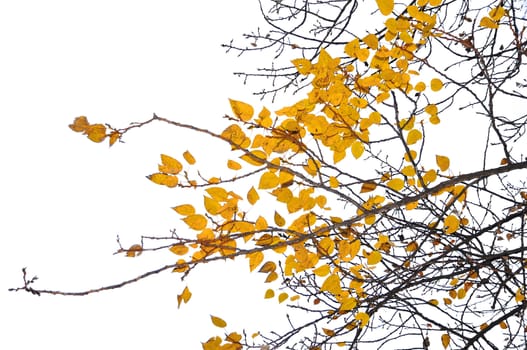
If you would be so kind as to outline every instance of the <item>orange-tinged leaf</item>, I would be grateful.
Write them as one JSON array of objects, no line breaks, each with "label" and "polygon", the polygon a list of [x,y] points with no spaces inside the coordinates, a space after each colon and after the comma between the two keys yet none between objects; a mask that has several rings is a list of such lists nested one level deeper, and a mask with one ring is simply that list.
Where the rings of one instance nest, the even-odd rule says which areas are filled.
[{"label": "orange-tinged leaf", "polygon": [[275,263],[272,261],[267,261],[259,270],[258,272],[263,273],[267,273],[274,272],[276,269],[276,263]]},{"label": "orange-tinged leaf", "polygon": [[285,220],[279,213],[275,211],[274,216],[274,221],[276,225],[281,227],[285,225]]},{"label": "orange-tinged leaf", "polygon": [[439,79],[435,78],[433,79],[432,79],[430,84],[431,90],[436,92],[442,89],[443,85],[443,82]]},{"label": "orange-tinged leaf", "polygon": [[359,239],[355,239],[350,245],[350,251],[349,253],[351,257],[351,259],[355,258],[355,257],[358,253],[360,251],[361,243]]},{"label": "orange-tinged leaf", "polygon": [[351,148],[352,154],[355,158],[356,159],[360,158],[364,151],[364,146],[362,142],[358,140],[356,140],[352,143]]},{"label": "orange-tinged leaf", "polygon": [[367,193],[372,191],[376,189],[377,185],[376,183],[370,182],[366,182],[362,184],[361,187],[360,193]]},{"label": "orange-tinged leaf", "polygon": [[368,265],[374,265],[378,263],[382,260],[382,256],[380,252],[378,251],[373,251],[367,255],[367,261]]},{"label": "orange-tinged leaf", "polygon": [[521,289],[519,288],[518,288],[515,294],[515,300],[518,304],[519,303],[525,300],[525,297]]},{"label": "orange-tinged leaf", "polygon": [[118,132],[114,131],[110,133],[109,140],[109,146],[112,146],[121,136],[122,135]]},{"label": "orange-tinged leaf", "polygon": [[445,171],[449,168],[450,164],[450,161],[448,157],[439,155],[436,155],[436,162],[441,171]]},{"label": "orange-tinged leaf", "polygon": [[240,170],[242,168],[240,164],[237,162],[232,160],[228,160],[227,165],[228,168],[234,170]]},{"label": "orange-tinged leaf", "polygon": [[92,124],[94,125],[90,125],[86,128],[85,133],[86,133],[88,138],[92,141],[98,143],[102,142],[106,137],[106,129],[105,125],[101,124]]},{"label": "orange-tinged leaf", "polygon": [[457,291],[457,297],[458,299],[462,299],[466,296],[466,292],[465,288],[459,288]]},{"label": "orange-tinged leaf", "polygon": [[170,247],[169,250],[173,253],[177,255],[185,255],[189,250],[189,249],[186,245],[182,244],[178,244]]},{"label": "orange-tinged leaf", "polygon": [[194,214],[186,217],[183,220],[189,227],[195,230],[203,230],[207,225],[207,219],[204,215],[198,214]]},{"label": "orange-tinged leaf", "polygon": [[188,288],[189,287],[185,287],[182,293],[183,294],[181,294],[177,296],[178,304],[178,308],[180,307],[181,303],[181,302],[186,303],[189,301],[192,295],[192,294]]},{"label": "orange-tinged leaf", "polygon": [[143,248],[142,246],[138,244],[134,244],[127,250],[126,255],[128,257],[135,257],[141,255]]},{"label": "orange-tinged leaf", "polygon": [[237,117],[241,120],[246,122],[250,120],[253,116],[254,112],[254,110],[252,106],[248,104],[243,102],[230,99],[229,100],[232,110]]},{"label": "orange-tinged leaf", "polygon": [[182,215],[186,216],[190,215],[195,214],[195,209],[192,205],[188,204],[184,204],[171,208],[174,210],[179,214]]},{"label": "orange-tinged leaf", "polygon": [[147,176],[148,179],[155,183],[160,185],[164,185],[168,187],[176,187],[178,184],[179,179],[175,176],[165,174],[161,173],[156,173],[151,175]]},{"label": "orange-tinged leaf", "polygon": [[278,299],[279,303],[281,303],[285,301],[288,297],[288,294],[284,292],[283,292],[279,294]]},{"label": "orange-tinged leaf", "polygon": [[177,175],[183,168],[182,164],[177,160],[167,155],[163,154],[161,154],[161,158],[162,164],[158,166],[160,172],[169,174],[173,175]]},{"label": "orange-tinged leaf", "polygon": [[278,274],[274,271],[270,273],[269,273],[265,281],[263,282],[265,283],[269,283],[274,281],[278,278]]},{"label": "orange-tinged leaf", "polygon": [[450,337],[447,333],[441,335],[441,342],[443,346],[445,349],[449,346],[450,342]]},{"label": "orange-tinged leaf", "polygon": [[270,289],[266,290],[264,297],[265,299],[269,299],[274,297],[275,295],[275,294],[274,290]]},{"label": "orange-tinged leaf", "polygon": [[222,319],[218,317],[212,315],[210,316],[212,321],[212,322],[216,327],[223,328],[227,326],[227,323]]},{"label": "orange-tinged leaf", "polygon": [[391,189],[398,192],[399,191],[401,191],[404,187],[404,180],[403,180],[399,178],[394,178],[390,180],[389,180],[386,185]]},{"label": "orange-tinged leaf", "polygon": [[382,15],[387,16],[392,13],[394,6],[394,0],[376,0],[377,5]]},{"label": "orange-tinged leaf", "polygon": [[415,241],[413,241],[409,243],[406,247],[406,251],[408,252],[412,252],[417,250],[418,248],[418,243]]},{"label": "orange-tinged leaf", "polygon": [[407,136],[407,144],[410,145],[417,143],[421,138],[422,140],[422,134],[419,130],[415,129],[411,129],[413,130],[410,130]]},{"label": "orange-tinged leaf", "polygon": [[73,124],[71,124],[69,125],[70,129],[71,129],[76,132],[82,132],[86,131],[90,124],[89,123],[86,116],[80,116],[76,118],[75,117]]},{"label": "orange-tinged leaf", "polygon": [[508,328],[508,323],[507,325],[506,321],[501,321],[499,325],[501,327],[499,328],[506,329]]},{"label": "orange-tinged leaf", "polygon": [[322,330],[326,336],[331,337],[333,337],[335,335],[335,331],[330,329],[322,328]]},{"label": "orange-tinged leaf", "polygon": [[356,320],[360,321],[360,328],[362,328],[366,326],[368,324],[370,317],[367,313],[363,312],[358,312],[355,317]]},{"label": "orange-tinged leaf", "polygon": [[459,227],[460,223],[459,219],[456,215],[450,214],[452,215],[447,216],[444,221],[444,230],[446,234],[451,234],[457,231]]},{"label": "orange-tinged leaf", "polygon": [[437,306],[439,305],[439,301],[436,299],[432,299],[427,302],[432,305]]}]

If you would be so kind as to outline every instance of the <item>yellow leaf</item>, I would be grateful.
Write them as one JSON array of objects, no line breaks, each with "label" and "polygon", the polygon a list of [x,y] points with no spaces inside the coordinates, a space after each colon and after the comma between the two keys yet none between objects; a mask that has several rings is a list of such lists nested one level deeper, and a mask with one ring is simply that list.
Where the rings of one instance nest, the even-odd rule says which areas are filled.
[{"label": "yellow leaf", "polygon": [[191,165],[196,163],[195,159],[191,153],[188,150],[183,153],[183,156],[186,162]]},{"label": "yellow leaf", "polygon": [[250,253],[246,255],[246,259],[247,257],[249,260],[249,265],[251,273],[258,265],[260,265],[263,260],[264,256],[264,254],[260,251],[255,251],[257,252]]},{"label": "yellow leaf", "polygon": [[240,170],[242,168],[240,164],[237,162],[232,160],[228,160],[227,165],[228,168],[234,170]]},{"label": "yellow leaf", "polygon": [[229,194],[224,188],[220,187],[211,187],[205,190],[214,200],[221,202],[227,201],[228,199]]},{"label": "yellow leaf", "polygon": [[376,0],[377,5],[380,11],[384,16],[388,16],[393,11],[394,5],[394,0]]},{"label": "yellow leaf", "polygon": [[413,130],[410,130],[407,136],[407,144],[410,145],[414,144],[422,138],[422,134],[419,130],[415,129],[411,129]]},{"label": "yellow leaf", "polygon": [[222,209],[222,207],[220,203],[216,200],[207,196],[203,196],[204,198],[204,206],[207,212],[213,215],[217,215]]},{"label": "yellow leaf", "polygon": [[329,180],[329,184],[331,188],[337,188],[339,186],[339,182],[337,178],[333,176],[330,176]]},{"label": "yellow leaf", "polygon": [[184,204],[171,208],[174,210],[179,214],[182,215],[186,216],[190,215],[195,214],[195,210],[193,206],[189,204]]},{"label": "yellow leaf", "polygon": [[141,255],[143,249],[141,245],[137,244],[134,244],[127,250],[126,255],[128,257],[133,257]]},{"label": "yellow leaf", "polygon": [[275,294],[274,290],[270,289],[268,289],[265,293],[265,294],[264,298],[267,299],[273,298]]},{"label": "yellow leaf", "polygon": [[466,296],[466,292],[465,288],[459,288],[457,291],[457,297],[458,299],[462,299]]},{"label": "yellow leaf", "polygon": [[84,116],[80,116],[76,118],[75,117],[73,124],[71,124],[69,125],[70,129],[71,129],[76,132],[85,132],[89,126],[90,125],[87,119],[88,118]]},{"label": "yellow leaf", "polygon": [[505,15],[505,10],[502,6],[498,6],[498,7],[492,9],[489,13],[489,15],[493,20],[498,21]]},{"label": "yellow leaf", "polygon": [[358,253],[360,251],[361,243],[359,239],[355,239],[350,245],[350,252],[349,252],[351,259],[355,258],[355,257]]},{"label": "yellow leaf", "polygon": [[186,217],[183,220],[189,227],[195,230],[203,230],[207,225],[207,218],[204,216],[200,214],[194,214]]},{"label": "yellow leaf", "polygon": [[432,305],[437,306],[439,305],[439,301],[436,299],[432,299],[427,302]]},{"label": "yellow leaf", "polygon": [[243,102],[230,99],[229,100],[232,110],[237,117],[241,120],[246,122],[250,120],[254,114],[254,110],[252,106],[248,104]]},{"label": "yellow leaf", "polygon": [[274,221],[276,225],[281,227],[285,225],[285,220],[279,213],[275,211],[274,216]]},{"label": "yellow leaf", "polygon": [[370,48],[376,50],[378,47],[378,39],[376,35],[374,34],[368,34],[361,40]]},{"label": "yellow leaf", "polygon": [[162,164],[158,166],[160,172],[169,174],[173,175],[177,175],[183,168],[182,164],[177,160],[167,155],[163,154],[161,154],[161,160]]},{"label": "yellow leaf", "polygon": [[86,128],[85,133],[86,133],[88,138],[92,141],[98,143],[102,142],[106,137],[106,127],[102,124],[92,124],[94,125],[90,125]]},{"label": "yellow leaf", "polygon": [[370,318],[368,314],[364,312],[358,312],[355,317],[356,320],[360,321],[360,328],[361,328],[365,327],[368,323]]},{"label": "yellow leaf", "polygon": [[309,74],[312,68],[312,65],[310,60],[301,58],[302,59],[295,59],[291,61],[294,65],[299,73],[303,75],[305,75]]},{"label": "yellow leaf", "polygon": [[278,299],[279,303],[281,303],[287,299],[288,298],[288,294],[284,292],[283,292],[279,294]]},{"label": "yellow leaf", "polygon": [[382,256],[379,251],[373,251],[367,255],[367,261],[368,265],[374,265],[378,263],[382,260]]},{"label": "yellow leaf", "polygon": [[330,329],[322,328],[323,333],[329,337],[333,337],[335,335],[335,331]]},{"label": "yellow leaf", "polygon": [[279,184],[279,179],[277,175],[275,173],[268,171],[263,174],[260,178],[258,189],[271,189],[277,187]]},{"label": "yellow leaf", "polygon": [[356,159],[360,158],[364,151],[364,146],[362,142],[358,140],[355,140],[352,145],[351,148],[352,154],[355,158]]},{"label": "yellow leaf", "polygon": [[253,205],[258,201],[260,197],[259,196],[257,192],[254,187],[251,187],[247,194],[247,198],[250,204]]},{"label": "yellow leaf", "polygon": [[147,176],[148,179],[155,183],[160,185],[164,185],[168,187],[176,187],[178,183],[178,178],[175,176],[173,176],[161,173],[156,173],[151,175]]},{"label": "yellow leaf", "polygon": [[417,83],[414,87],[415,91],[421,92],[425,90],[426,88],[426,87],[425,83],[421,82]]},{"label": "yellow leaf", "polygon": [[404,187],[404,180],[403,180],[399,178],[394,178],[390,180],[389,180],[386,185],[391,189],[398,192],[399,191],[401,191]]},{"label": "yellow leaf", "polygon": [[342,289],[340,283],[340,279],[338,275],[336,274],[331,274],[330,276],[326,278],[322,285],[320,289],[320,291],[327,291],[334,295],[336,295],[340,293]]},{"label": "yellow leaf", "polygon": [[448,216],[447,216],[444,221],[444,230],[446,234],[451,234],[457,231],[459,227],[460,222],[457,216],[456,216],[452,214]]},{"label": "yellow leaf", "polygon": [[441,171],[445,171],[449,168],[450,164],[450,161],[448,157],[439,155],[436,155],[436,162]]},{"label": "yellow leaf", "polygon": [[485,27],[491,29],[496,29],[499,27],[497,23],[493,20],[490,18],[485,16],[485,17],[482,18],[479,24],[481,27]]},{"label": "yellow leaf", "polygon": [[261,216],[259,216],[255,223],[255,226],[256,230],[260,230],[258,231],[264,230],[268,228],[268,224],[265,218]]},{"label": "yellow leaf", "polygon": [[173,253],[177,255],[185,255],[189,250],[189,248],[183,244],[178,244],[170,247],[169,250]]},{"label": "yellow leaf", "polygon": [[324,237],[319,243],[319,247],[321,251],[322,254],[326,255],[330,255],[333,253],[335,245],[334,241],[329,237]]},{"label": "yellow leaf", "polygon": [[324,264],[313,270],[313,273],[318,276],[321,277],[323,277],[329,274],[330,273],[330,269],[329,265],[325,264]]},{"label": "yellow leaf", "polygon": [[178,309],[180,306],[181,302],[187,303],[190,299],[192,295],[192,294],[188,288],[189,287],[185,287],[182,293],[183,294],[181,294],[177,296],[178,304]]},{"label": "yellow leaf", "polygon": [[449,346],[450,341],[450,337],[447,333],[441,335],[441,340],[442,344],[445,349]]},{"label": "yellow leaf", "polygon": [[211,316],[212,323],[216,326],[220,328],[223,328],[227,326],[227,323],[222,319],[218,317],[211,315],[210,318]]},{"label": "yellow leaf", "polygon": [[499,325],[501,329],[502,328],[503,329],[507,329],[508,327],[507,323],[505,322],[507,321],[501,321]]},{"label": "yellow leaf", "polygon": [[255,150],[247,154],[240,156],[240,160],[241,159],[248,163],[252,165],[258,166],[264,164],[267,158],[266,153],[260,150]]},{"label": "yellow leaf", "polygon": [[430,84],[431,90],[436,92],[442,89],[443,85],[443,82],[439,79],[435,78],[433,79],[432,79]]}]

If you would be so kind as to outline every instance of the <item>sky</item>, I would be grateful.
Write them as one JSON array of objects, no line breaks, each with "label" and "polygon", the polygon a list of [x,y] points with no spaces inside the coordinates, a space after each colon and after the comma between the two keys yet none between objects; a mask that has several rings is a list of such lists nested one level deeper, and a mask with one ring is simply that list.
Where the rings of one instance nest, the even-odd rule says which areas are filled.
[{"label": "sky", "polygon": [[[254,63],[226,52],[219,46],[253,28],[258,16],[257,2],[240,0],[195,2],[153,1],[28,1],[0,2],[0,101],[2,170],[0,174],[1,211],[0,230],[4,250],[0,257],[0,321],[1,326],[0,349],[195,349],[211,336],[223,333],[210,322],[210,314],[224,318],[232,331],[246,327],[249,332],[268,329],[278,323],[274,316],[283,311],[276,302],[262,300],[266,287],[261,281],[265,276],[249,273],[247,264],[220,263],[195,270],[185,282],[175,274],[164,273],[123,289],[82,297],[40,296],[6,291],[22,284],[22,268],[27,267],[29,276],[38,275],[38,288],[68,291],[80,291],[118,282],[174,261],[173,253],[160,253],[131,259],[112,254],[117,250],[116,235],[126,247],[137,243],[141,235],[166,236],[180,218],[170,207],[183,203],[185,194],[152,184],[144,176],[156,172],[160,153],[179,156],[188,148],[204,167],[214,165],[214,150],[225,151],[207,139],[158,124],[126,135],[125,142],[109,149],[107,144],[95,144],[67,128],[76,116],[85,115],[91,123],[107,123],[119,127],[150,118],[154,112],[161,116],[221,131],[221,117],[230,111],[228,97],[257,104],[259,100],[251,94],[257,86],[246,86],[231,73],[243,67],[254,67]],[[187,284],[193,293],[190,303],[178,309],[177,296]]]}]

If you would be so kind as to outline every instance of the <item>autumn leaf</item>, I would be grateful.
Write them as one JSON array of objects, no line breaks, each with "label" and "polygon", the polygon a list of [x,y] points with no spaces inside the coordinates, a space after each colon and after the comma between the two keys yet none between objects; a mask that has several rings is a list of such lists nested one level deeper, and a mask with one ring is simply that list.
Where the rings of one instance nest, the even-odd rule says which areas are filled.
[{"label": "autumn leaf", "polygon": [[260,251],[255,251],[257,252],[250,253],[245,256],[249,259],[249,265],[251,273],[256,267],[260,265],[264,258],[264,254]]},{"label": "autumn leaf", "polygon": [[223,328],[227,326],[227,323],[222,319],[218,317],[212,315],[210,316],[212,321],[212,322],[216,327]]},{"label": "autumn leaf", "polygon": [[177,175],[183,168],[182,164],[177,160],[167,155],[163,154],[161,154],[161,158],[162,164],[158,165],[158,170],[163,173],[174,175]]},{"label": "autumn leaf", "polygon": [[168,187],[175,187],[177,186],[179,181],[177,177],[175,176],[169,175],[162,173],[157,173],[147,176],[148,179],[155,183],[160,185],[164,185]]},{"label": "autumn leaf", "polygon": [[178,304],[178,309],[183,301],[184,304],[185,303],[187,303],[190,299],[192,295],[192,294],[188,288],[189,287],[185,287],[182,293],[183,294],[181,294],[177,296]]},{"label": "autumn leaf", "polygon": [[183,153],[183,157],[188,164],[191,165],[195,164],[196,161],[193,155],[192,155],[188,150]]},{"label": "autumn leaf", "polygon": [[245,122],[249,121],[253,116],[254,112],[254,110],[252,106],[248,104],[243,102],[230,99],[229,100],[230,104],[233,112],[239,119]]},{"label": "autumn leaf", "polygon": [[195,210],[193,206],[189,204],[182,204],[184,205],[179,205],[171,209],[175,210],[178,214],[186,216],[190,215],[195,214]]},{"label": "autumn leaf", "polygon": [[142,246],[138,244],[133,244],[126,252],[126,256],[129,257],[135,257],[141,255],[143,248]]},{"label": "autumn leaf", "polygon": [[443,346],[445,349],[448,348],[448,347],[450,343],[450,337],[447,333],[441,335],[441,342]]},{"label": "autumn leaf", "polygon": [[439,155],[436,155],[436,163],[442,172],[443,171],[449,170],[448,169],[450,165],[450,161],[448,157]]},{"label": "autumn leaf", "polygon": [[458,217],[452,214],[448,216],[447,216],[444,221],[444,230],[446,234],[451,234],[457,231],[459,227],[460,223]]},{"label": "autumn leaf", "polygon": [[358,312],[354,318],[360,322],[360,328],[363,328],[368,324],[370,317],[367,313],[363,312]]},{"label": "autumn leaf", "polygon": [[71,124],[69,125],[70,129],[71,129],[76,132],[85,132],[88,128],[90,124],[85,116],[82,116],[75,118],[73,124]]},{"label": "autumn leaf", "polygon": [[376,0],[377,5],[382,15],[387,16],[392,13],[394,6],[394,0]]},{"label": "autumn leaf", "polygon": [[178,244],[171,246],[169,249],[171,252],[177,255],[185,255],[189,250],[189,248],[183,244]]},{"label": "autumn leaf", "polygon": [[90,125],[86,128],[85,133],[86,133],[88,138],[92,141],[98,143],[103,142],[106,137],[106,127],[102,124],[92,124],[94,125]]},{"label": "autumn leaf", "polygon": [[192,229],[197,230],[201,230],[205,228],[207,224],[207,218],[204,216],[200,214],[194,214],[186,217],[182,220]]}]

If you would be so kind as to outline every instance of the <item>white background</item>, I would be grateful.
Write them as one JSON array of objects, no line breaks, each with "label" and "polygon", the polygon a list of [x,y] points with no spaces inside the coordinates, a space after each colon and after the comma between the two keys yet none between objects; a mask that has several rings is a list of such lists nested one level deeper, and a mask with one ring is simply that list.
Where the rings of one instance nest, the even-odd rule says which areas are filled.
[{"label": "white background", "polygon": [[[215,1],[4,1],[0,2],[0,153],[2,162],[0,176],[0,229],[2,248],[0,256],[0,349],[199,349],[209,336],[222,335],[222,330],[211,325],[209,314],[221,316],[228,322],[228,331],[257,331],[276,327],[279,310],[276,301],[263,300],[265,275],[249,274],[247,264],[218,263],[197,269],[185,282],[167,272],[126,288],[85,297],[37,296],[6,291],[21,284],[21,267],[28,267],[29,276],[39,275],[38,288],[80,291],[118,282],[157,267],[175,262],[174,254],[162,253],[130,259],[115,255],[117,233],[125,247],[136,243],[141,235],[168,235],[170,229],[180,224],[179,217],[170,207],[185,203],[185,193],[153,184],[144,177],[156,171],[160,152],[180,157],[187,148],[197,157],[199,167],[210,169],[218,143],[160,124],[126,134],[125,142],[108,149],[107,143],[95,144],[67,128],[76,116],[86,115],[91,123],[109,123],[119,128],[149,118],[153,114],[222,131],[222,115],[230,112],[228,97],[258,104],[259,100],[251,95],[257,86],[245,86],[231,72],[256,65],[226,53],[220,45],[255,27],[259,14],[256,2],[239,0]],[[178,310],[176,297],[187,284],[193,293],[190,303]]]}]

